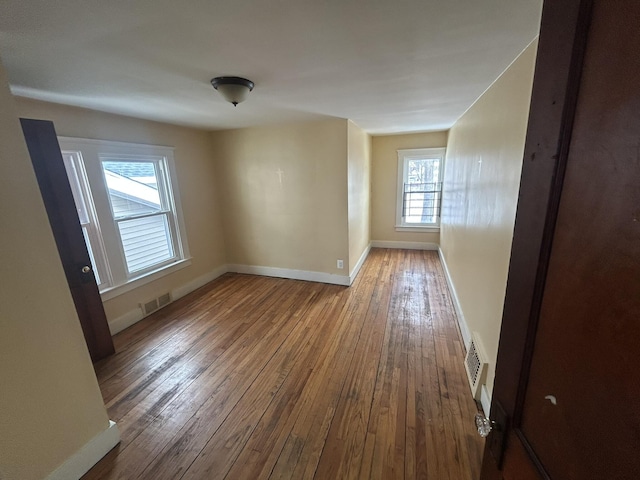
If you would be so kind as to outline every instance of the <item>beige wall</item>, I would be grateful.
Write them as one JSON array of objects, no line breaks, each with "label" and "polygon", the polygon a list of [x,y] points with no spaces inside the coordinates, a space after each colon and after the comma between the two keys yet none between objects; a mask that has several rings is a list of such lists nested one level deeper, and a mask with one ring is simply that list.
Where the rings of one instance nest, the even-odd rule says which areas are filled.
[{"label": "beige wall", "polygon": [[0,291],[0,478],[26,480],[43,478],[109,425],[102,399],[58,255],[19,124],[13,99],[10,95],[4,71],[0,64],[0,190],[2,197],[0,208],[2,231],[0,238],[0,273],[2,287]]},{"label": "beige wall", "polygon": [[397,182],[397,150],[402,149],[446,147],[447,141],[447,132],[431,132],[425,133],[381,136],[373,136],[372,141],[371,206],[371,241],[391,241],[439,243],[439,236],[437,232],[424,233],[406,232],[395,232],[396,216]]},{"label": "beige wall", "polygon": [[16,97],[19,115],[23,117],[53,120],[58,135],[65,136],[170,146],[175,147],[174,158],[186,231],[192,262],[189,266],[103,303],[109,322],[133,310],[139,310],[139,303],[184,285],[212,271],[226,262],[219,203],[215,185],[215,174],[209,132],[77,108]]},{"label": "beige wall", "polygon": [[537,44],[537,42],[528,47],[492,86],[456,123],[450,131],[446,157],[441,234],[441,247],[462,311],[470,332],[478,332],[490,363],[487,384],[488,391],[492,390],[514,223]]},{"label": "beige wall", "polygon": [[350,120],[348,126],[348,218],[349,252],[348,273],[352,272],[363,253],[369,245],[370,241],[370,183],[371,161],[371,137]]},{"label": "beige wall", "polygon": [[[347,120],[332,119],[321,121],[211,132],[222,204],[224,208],[223,219],[228,263],[233,264],[272,267],[346,275],[349,255],[347,173]],[[345,270],[337,270],[336,259],[344,259]]]}]

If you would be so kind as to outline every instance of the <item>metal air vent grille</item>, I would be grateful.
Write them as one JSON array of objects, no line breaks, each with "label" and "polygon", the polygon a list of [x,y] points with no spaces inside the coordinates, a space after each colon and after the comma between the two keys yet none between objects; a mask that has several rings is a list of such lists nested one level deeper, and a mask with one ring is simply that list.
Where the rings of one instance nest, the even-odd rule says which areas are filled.
[{"label": "metal air vent grille", "polygon": [[465,360],[465,368],[472,393],[476,400],[480,400],[481,388],[485,381],[488,365],[482,352],[482,348],[480,344],[478,334],[474,333],[467,350],[467,354]]}]

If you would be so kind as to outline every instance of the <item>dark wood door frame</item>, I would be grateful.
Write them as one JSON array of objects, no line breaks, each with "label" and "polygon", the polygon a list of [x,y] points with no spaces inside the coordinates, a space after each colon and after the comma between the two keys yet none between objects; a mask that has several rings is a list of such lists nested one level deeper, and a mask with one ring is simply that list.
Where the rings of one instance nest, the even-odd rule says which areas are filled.
[{"label": "dark wood door frame", "polygon": [[65,273],[91,358],[94,362],[114,353],[114,347],[98,288],[92,271],[83,268],[91,265],[90,259],[80,224],[53,123],[49,121],[26,119],[20,119],[26,142]]},{"label": "dark wood door frame", "polygon": [[[519,433],[522,412],[519,407],[523,402],[551,249],[571,137],[593,0],[546,0],[544,3],[525,148],[501,331],[491,409],[492,419],[503,410],[508,425],[503,425],[503,432],[492,432],[488,439],[483,462],[482,479],[501,479],[500,464],[505,437],[516,435],[527,445],[526,439]],[[539,463],[531,449],[529,453],[533,463]],[[524,471],[522,478],[529,478]]]}]

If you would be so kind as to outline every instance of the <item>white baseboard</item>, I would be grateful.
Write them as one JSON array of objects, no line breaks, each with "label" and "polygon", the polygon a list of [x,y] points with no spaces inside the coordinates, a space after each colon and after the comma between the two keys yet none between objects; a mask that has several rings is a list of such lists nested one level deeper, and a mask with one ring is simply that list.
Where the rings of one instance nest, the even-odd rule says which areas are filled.
[{"label": "white baseboard", "polygon": [[467,349],[471,339],[471,334],[463,313],[460,302],[445,259],[442,250],[438,247],[439,256],[442,264],[446,279],[452,298],[454,307],[458,321],[458,323],[464,343],[465,350]]},{"label": "white baseboard", "polygon": [[361,268],[369,253],[371,248],[371,244],[369,244],[365,249],[362,254],[358,261],[352,270],[349,276],[349,285],[351,285],[357,276]]},{"label": "white baseboard", "polygon": [[480,401],[482,406],[485,417],[489,418],[490,414],[491,404],[491,394],[490,394],[486,385],[482,385],[481,390],[481,397]]},{"label": "white baseboard", "polygon": [[109,420],[109,427],[98,434],[68,459],[54,471],[45,478],[48,480],[64,480],[79,479],[112,449],[120,442],[120,434],[115,422]]},{"label": "white baseboard", "polygon": [[387,241],[375,240],[371,242],[371,248],[381,248],[402,249],[425,250],[438,250],[439,248],[438,244],[430,242],[417,242],[395,241]]},{"label": "white baseboard", "polygon": [[[172,300],[176,300],[184,296],[229,271],[227,265],[223,265],[171,291],[171,296]],[[111,335],[114,335],[138,322],[144,318],[144,314],[140,308],[136,308],[113,320],[108,322]]]},{"label": "white baseboard", "polygon": [[[224,274],[230,272],[294,279],[349,286],[357,274],[356,270],[351,276],[330,274],[322,272],[307,271],[269,267],[245,265],[235,265],[223,265],[171,291],[172,300],[176,300],[188,294]],[[110,335],[114,335],[138,322],[144,318],[141,308],[136,308],[109,322]],[[359,270],[368,253],[369,249],[367,249],[358,263],[357,268]]]},{"label": "white baseboard", "polygon": [[186,284],[171,291],[172,300],[176,300],[190,293],[212,281],[221,276],[229,271],[227,265],[223,265],[195,279]]},{"label": "white baseboard", "polygon": [[[438,251],[445,274],[446,280],[450,290],[456,315],[458,319],[458,323],[464,344],[465,350],[467,350],[471,340],[471,332],[465,319],[456,290],[454,285],[445,259],[442,251],[439,247]],[[491,404],[491,394],[486,386],[487,385],[482,385],[480,402],[482,406],[485,416],[489,417]]]},{"label": "white baseboard", "polygon": [[[352,272],[349,276],[331,274],[322,272],[308,271],[270,267],[237,264],[223,265],[171,291],[172,300],[176,300],[188,294],[228,272],[258,275],[317,282],[340,285],[349,286],[356,277],[370,250],[370,245],[362,255]],[[109,322],[110,335],[114,335],[138,322],[144,318],[141,308],[136,308]]]},{"label": "white baseboard", "polygon": [[271,267],[249,265],[231,264],[227,266],[229,272],[257,275],[290,279],[301,280],[348,286],[350,285],[350,277],[348,276],[331,274],[323,272],[309,271]]},{"label": "white baseboard", "polygon": [[136,308],[113,320],[108,322],[109,329],[112,336],[118,333],[143,319],[144,317],[142,310],[140,308]]}]

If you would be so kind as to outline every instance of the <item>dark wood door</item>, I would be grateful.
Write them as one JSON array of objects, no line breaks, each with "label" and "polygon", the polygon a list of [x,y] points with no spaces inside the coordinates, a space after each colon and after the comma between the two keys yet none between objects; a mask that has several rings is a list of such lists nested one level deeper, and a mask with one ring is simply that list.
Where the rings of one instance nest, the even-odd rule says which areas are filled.
[{"label": "dark wood door", "polygon": [[[483,464],[483,479],[635,479],[640,477],[640,310],[640,27],[640,4],[637,0],[585,1],[547,0],[544,7],[534,87],[501,336],[491,415],[503,428],[489,437]],[[507,439],[502,459],[503,437]]]},{"label": "dark wood door", "polygon": [[22,128],[61,260],[90,354],[94,362],[114,353],[114,348],[103,306],[94,275],[65,168],[53,123],[49,121],[26,119],[21,119]]}]

